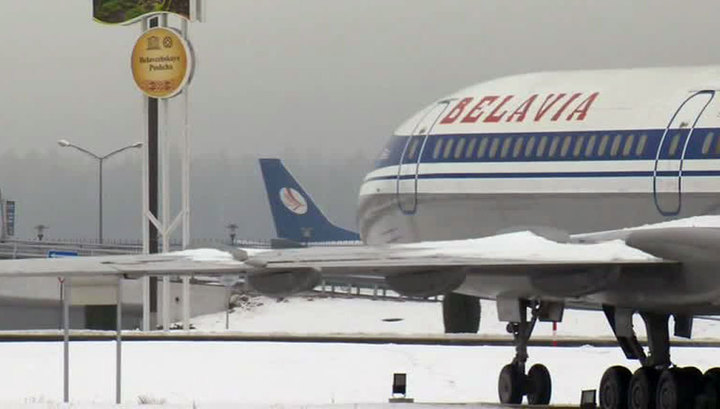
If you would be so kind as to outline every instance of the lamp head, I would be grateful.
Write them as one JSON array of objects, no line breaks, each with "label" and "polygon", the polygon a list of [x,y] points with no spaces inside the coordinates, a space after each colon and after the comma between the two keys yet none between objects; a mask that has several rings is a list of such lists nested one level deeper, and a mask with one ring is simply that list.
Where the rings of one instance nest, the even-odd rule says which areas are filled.
[{"label": "lamp head", "polygon": [[134,148],[139,148],[143,146],[143,142],[138,141],[138,142],[135,143],[130,146]]},{"label": "lamp head", "polygon": [[61,139],[57,141],[58,145],[62,147],[67,147],[71,145],[72,144],[68,141],[64,139]]}]

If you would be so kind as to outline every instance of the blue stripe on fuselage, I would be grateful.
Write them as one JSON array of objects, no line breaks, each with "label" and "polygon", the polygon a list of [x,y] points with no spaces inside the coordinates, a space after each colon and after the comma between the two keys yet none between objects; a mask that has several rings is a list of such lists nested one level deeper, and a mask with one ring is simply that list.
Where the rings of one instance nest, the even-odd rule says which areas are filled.
[{"label": "blue stripe on fuselage", "polygon": [[[429,135],[422,148],[418,146],[416,152],[421,156],[420,163],[473,163],[496,162],[541,162],[655,160],[665,129],[568,132],[453,134]],[[687,146],[684,159],[720,159],[720,129],[712,128],[695,128]],[[375,165],[376,169],[399,164],[410,136],[393,136],[391,140],[385,147]],[[687,137],[688,129],[670,131],[666,137],[659,157],[665,159],[680,159]],[[679,132],[680,136],[674,156],[669,154],[673,144],[671,139]],[[417,156],[409,158],[409,148],[403,159],[404,164],[417,163]],[[543,138],[547,139],[542,154],[538,155],[538,149]],[[484,154],[478,156],[483,139],[486,139]],[[550,147],[556,139],[555,154],[549,155]],[[494,156],[490,156],[490,150],[494,142],[497,146]],[[535,142],[531,150],[526,148],[531,138]],[[620,139],[618,149],[613,149],[616,138]],[[437,155],[435,156],[437,144],[442,144]],[[591,139],[595,140],[593,146],[588,148]],[[563,155],[563,145],[569,140]],[[452,146],[445,155],[447,144]],[[624,148],[630,139],[629,149]],[[516,144],[521,144],[516,154]],[[645,172],[641,174],[631,176],[646,176]],[[457,149],[458,144],[462,144],[462,149]],[[504,156],[502,147],[507,147]],[[603,149],[603,139],[607,138]],[[644,146],[639,146],[644,138]],[[707,147],[707,153],[702,152]],[[456,149],[459,153],[456,158]],[[472,150],[467,149],[472,145]]]},{"label": "blue stripe on fuselage", "polygon": [[[653,171],[608,171],[606,172],[501,172],[485,172],[481,173],[477,172],[459,173],[428,173],[416,175],[420,179],[479,179],[526,178],[530,179],[535,178],[598,178],[603,177],[607,178],[626,177],[653,177]],[[685,177],[720,176],[720,170],[712,170],[692,171],[684,170],[681,175]],[[397,174],[367,178],[365,182],[384,180],[394,180],[398,178]],[[663,177],[679,177],[679,171],[658,171],[656,176]],[[400,176],[400,180],[410,180],[415,179],[416,174],[406,174]]]}]

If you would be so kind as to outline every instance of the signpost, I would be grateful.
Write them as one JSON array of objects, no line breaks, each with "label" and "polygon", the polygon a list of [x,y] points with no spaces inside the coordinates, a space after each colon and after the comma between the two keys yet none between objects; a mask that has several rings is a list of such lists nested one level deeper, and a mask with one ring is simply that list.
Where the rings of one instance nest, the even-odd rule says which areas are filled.
[{"label": "signpost", "polygon": [[172,29],[161,27],[146,30],[138,39],[132,52],[131,65],[133,77],[139,89],[149,97],[158,98],[170,98],[182,91],[190,79],[192,71],[192,53],[188,44],[180,34]]},{"label": "signpost", "polygon": [[[188,22],[202,21],[203,0],[93,0],[93,19],[100,23],[114,25],[128,25],[141,22],[141,34],[134,45],[131,57],[132,76],[143,95],[143,114],[147,124],[144,128],[143,148],[143,200],[142,205],[143,253],[157,252],[157,241],[159,235],[162,240],[162,251],[169,251],[170,236],[181,224],[183,249],[189,246],[189,168],[190,156],[189,152],[188,89],[194,66],[193,52],[188,37]],[[168,129],[169,99],[183,93],[182,121],[182,201],[179,213],[174,218],[170,216],[169,168],[171,147]],[[118,282],[116,403],[121,402],[121,290]],[[144,277],[143,282],[143,331],[151,328],[151,304],[154,299],[150,277]],[[167,332],[169,325],[169,276],[163,276],[163,327]],[[189,277],[183,277],[183,318],[185,329],[189,329]],[[158,180],[158,150],[161,158],[162,211],[160,217],[157,212]],[[168,17],[180,20],[180,30],[169,28]],[[162,99],[162,129],[160,125],[158,103]],[[158,142],[159,128],[163,130],[160,146]]]}]

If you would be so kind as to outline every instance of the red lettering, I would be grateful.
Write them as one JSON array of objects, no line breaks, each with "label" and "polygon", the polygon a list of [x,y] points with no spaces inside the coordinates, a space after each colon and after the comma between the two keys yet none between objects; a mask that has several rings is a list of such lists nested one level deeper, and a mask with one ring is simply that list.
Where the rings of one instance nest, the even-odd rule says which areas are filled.
[{"label": "red lettering", "polygon": [[507,110],[502,111],[499,115],[497,114],[500,109],[511,99],[513,98],[513,94],[509,96],[505,97],[495,109],[485,118],[484,122],[499,122],[502,118],[507,112]]},{"label": "red lettering", "polygon": [[461,123],[475,123],[484,112],[482,109],[493,103],[500,97],[496,96],[487,96],[482,98],[462,120]]},{"label": "red lettering", "polygon": [[580,121],[584,120],[590,107],[598,96],[600,92],[595,92],[580,103],[567,117],[567,121],[571,121],[577,113],[576,121]]},{"label": "red lettering", "polygon": [[557,121],[560,117],[565,109],[575,100],[582,94],[580,93],[576,93],[574,94],[573,94],[555,114],[551,119],[553,121]]},{"label": "red lettering", "polygon": [[514,117],[518,117],[514,120],[517,122],[522,122],[525,118],[527,114],[529,109],[532,105],[539,94],[534,94],[523,102],[507,119],[506,121],[509,122],[513,121]]},{"label": "red lettering", "polygon": [[[555,94],[551,94],[546,97],[543,103],[538,110],[534,118],[534,121],[537,122],[543,118],[543,117],[552,107],[556,103],[566,95],[565,93],[561,93],[556,95]],[[552,97],[555,97],[549,105],[548,103]]]},{"label": "red lettering", "polygon": [[469,97],[463,99],[450,111],[446,117],[441,120],[440,124],[448,124],[452,123],[461,115],[465,108],[473,99]]}]

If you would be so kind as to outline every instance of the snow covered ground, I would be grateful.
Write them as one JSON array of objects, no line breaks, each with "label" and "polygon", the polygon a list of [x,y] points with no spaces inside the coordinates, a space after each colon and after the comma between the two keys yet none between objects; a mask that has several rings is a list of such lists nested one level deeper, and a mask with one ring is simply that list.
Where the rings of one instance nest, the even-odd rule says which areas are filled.
[{"label": "snow covered ground", "polygon": [[[408,373],[408,395],[420,402],[477,402],[497,400],[497,373],[513,357],[514,349],[506,347],[255,343],[223,342],[129,342],[124,344],[123,400],[133,404],[142,399],[168,405],[193,405],[202,408],[267,405],[283,406],[386,402],[389,396],[393,372]],[[278,302],[267,298],[252,299],[231,314],[230,329],[234,331],[312,333],[442,333],[440,303],[374,301],[363,299],[325,299],[298,297]],[[3,377],[0,387],[0,407],[38,402],[40,407],[53,407],[62,397],[61,343],[2,343],[0,347]],[[596,388],[603,371],[611,365],[627,363],[632,370],[637,365],[626,362],[619,348],[538,348],[530,349],[531,362],[542,362],[550,368],[554,384],[554,403],[577,403],[581,389]],[[103,407],[114,399],[114,362],[115,344],[111,342],[79,342],[71,345],[71,398],[78,408]],[[568,311],[558,331],[559,335],[611,336],[601,312]],[[675,361],[682,365],[695,365],[702,369],[720,364],[720,350],[677,348],[674,352]],[[497,323],[493,303],[483,303],[482,333],[504,334],[504,325]],[[199,330],[224,330],[225,314],[221,313],[196,318],[193,322]],[[720,323],[697,320],[695,330],[701,337],[720,337]],[[536,333],[549,335],[552,331],[550,324],[540,324]]]}]

